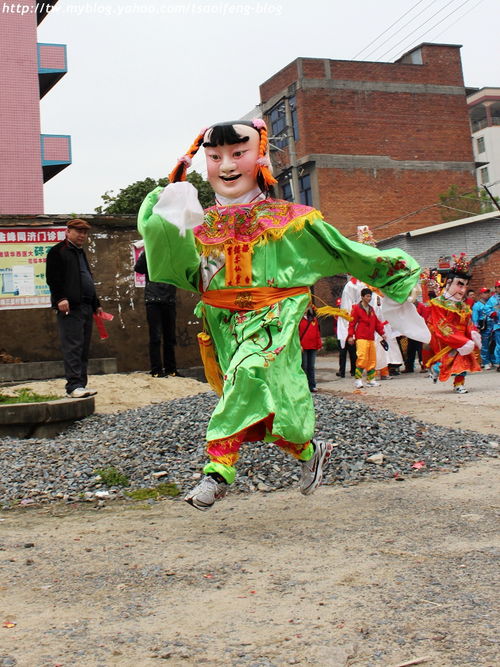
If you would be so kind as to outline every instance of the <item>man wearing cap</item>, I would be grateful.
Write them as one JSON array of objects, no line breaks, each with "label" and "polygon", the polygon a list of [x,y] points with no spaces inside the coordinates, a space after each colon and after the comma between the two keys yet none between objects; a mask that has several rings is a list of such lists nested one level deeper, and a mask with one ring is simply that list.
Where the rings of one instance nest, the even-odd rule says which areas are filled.
[{"label": "man wearing cap", "polygon": [[483,370],[490,370],[492,367],[492,357],[490,351],[490,344],[493,331],[493,322],[492,318],[488,317],[489,311],[487,304],[491,294],[491,289],[482,286],[479,290],[479,298],[472,308],[472,317],[473,321],[481,335],[481,359]]},{"label": "man wearing cap", "polygon": [[488,319],[493,322],[493,334],[495,342],[495,346],[492,358],[493,363],[497,366],[497,372],[500,372],[500,280],[497,280],[495,284],[495,291],[486,304]]},{"label": "man wearing cap", "polygon": [[473,289],[468,289],[467,292],[467,296],[464,301],[468,306],[472,309],[475,303],[476,303],[475,294],[475,290]]},{"label": "man wearing cap", "polygon": [[65,371],[67,396],[73,398],[81,398],[98,393],[87,388],[87,368],[94,313],[102,313],[88,261],[83,249],[91,224],[81,219],[73,219],[67,223],[66,238],[51,248],[47,254],[46,269],[46,280],[50,289],[52,306],[56,311]]}]

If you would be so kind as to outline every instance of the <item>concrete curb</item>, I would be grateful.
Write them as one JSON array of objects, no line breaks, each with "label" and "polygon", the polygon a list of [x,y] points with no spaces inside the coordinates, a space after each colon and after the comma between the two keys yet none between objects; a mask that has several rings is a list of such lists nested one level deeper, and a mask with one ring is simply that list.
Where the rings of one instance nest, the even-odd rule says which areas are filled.
[{"label": "concrete curb", "polygon": [[0,405],[0,436],[6,437],[29,438],[38,438],[53,437],[78,420],[93,414],[95,410],[95,401],[93,396],[79,399],[64,398],[52,401],[33,403],[24,403]]},{"label": "concrete curb", "polygon": [[[43,380],[64,377],[64,365],[62,361],[49,361],[45,362],[27,362],[11,364],[0,364],[0,382],[23,382],[29,380]],[[117,362],[116,358],[95,358],[88,361],[88,375],[117,373]]]}]

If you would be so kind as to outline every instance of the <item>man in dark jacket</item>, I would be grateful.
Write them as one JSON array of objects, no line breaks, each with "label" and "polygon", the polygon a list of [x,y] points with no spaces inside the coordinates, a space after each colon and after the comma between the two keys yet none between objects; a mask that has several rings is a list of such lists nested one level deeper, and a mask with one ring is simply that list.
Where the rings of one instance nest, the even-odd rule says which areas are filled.
[{"label": "man in dark jacket", "polygon": [[50,289],[52,307],[56,310],[65,370],[67,397],[80,398],[98,393],[87,388],[87,368],[94,313],[100,314],[102,310],[97,296],[93,279],[83,247],[87,239],[88,231],[92,226],[82,219],[73,219],[67,223],[66,239],[53,246],[47,254],[46,269],[46,280]]},{"label": "man in dark jacket", "polygon": [[[176,368],[175,350],[176,338],[175,334],[176,320],[176,287],[165,283],[153,282],[149,280],[148,270],[144,251],[142,251],[137,260],[134,269],[137,273],[145,274],[146,282],[144,295],[149,332],[149,349],[151,372],[152,377],[180,376]],[[163,363],[162,360],[162,347],[163,349]]]}]

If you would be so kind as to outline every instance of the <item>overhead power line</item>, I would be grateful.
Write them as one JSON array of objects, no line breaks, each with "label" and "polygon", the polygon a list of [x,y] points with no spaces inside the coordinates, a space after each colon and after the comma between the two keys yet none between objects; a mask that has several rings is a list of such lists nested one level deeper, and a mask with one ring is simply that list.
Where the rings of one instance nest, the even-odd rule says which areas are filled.
[{"label": "overhead power line", "polygon": [[[381,60],[396,49],[401,44],[405,42],[415,34],[418,30],[431,21],[439,14],[445,10],[450,5],[457,0],[449,0],[445,5],[404,37],[377,58],[377,62]],[[461,7],[471,1],[469,0],[465,0],[464,2],[437,23],[431,27],[426,29],[416,40],[409,45],[407,44],[402,50],[402,52],[407,51],[414,43],[418,43],[421,39],[429,30],[433,30],[434,28],[445,20]],[[401,48],[398,52],[401,52]]]},{"label": "overhead power line", "polygon": [[479,0],[474,6],[470,8],[465,12],[458,18],[447,26],[437,34],[429,38],[429,41],[433,42],[446,32],[450,28],[461,20],[467,15],[479,6],[484,0]]},{"label": "overhead power line", "polygon": [[[399,18],[381,33],[366,46],[354,56],[351,58],[354,60],[375,43],[378,39],[384,35],[392,28],[396,25],[415,8],[425,0],[420,0],[409,9]],[[403,28],[416,18],[416,16],[403,26]],[[429,4],[433,4],[436,0],[431,0],[433,1]],[[364,57],[367,58],[370,54]],[[426,8],[421,11],[425,11]],[[417,14],[418,17],[420,14]]]}]

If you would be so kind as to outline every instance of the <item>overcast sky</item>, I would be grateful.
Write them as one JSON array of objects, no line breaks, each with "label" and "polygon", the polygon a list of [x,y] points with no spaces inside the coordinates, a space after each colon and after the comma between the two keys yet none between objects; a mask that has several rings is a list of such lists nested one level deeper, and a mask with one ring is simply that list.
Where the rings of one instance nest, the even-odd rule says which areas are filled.
[{"label": "overcast sky", "polygon": [[[233,2],[222,0],[127,0],[123,2],[116,0],[60,0],[38,29],[38,42],[68,44],[68,72],[41,102],[42,133],[72,135],[73,163],[45,185],[45,213],[92,213],[106,190],[118,191],[136,180],[167,175],[179,155],[183,154],[202,126],[243,116],[259,103],[259,85],[297,57],[344,59],[376,60],[391,62],[421,41],[460,44],[466,86],[500,86],[497,0],[359,0],[355,3],[336,0],[237,0]],[[200,157],[193,165],[203,172],[203,161]]]}]

